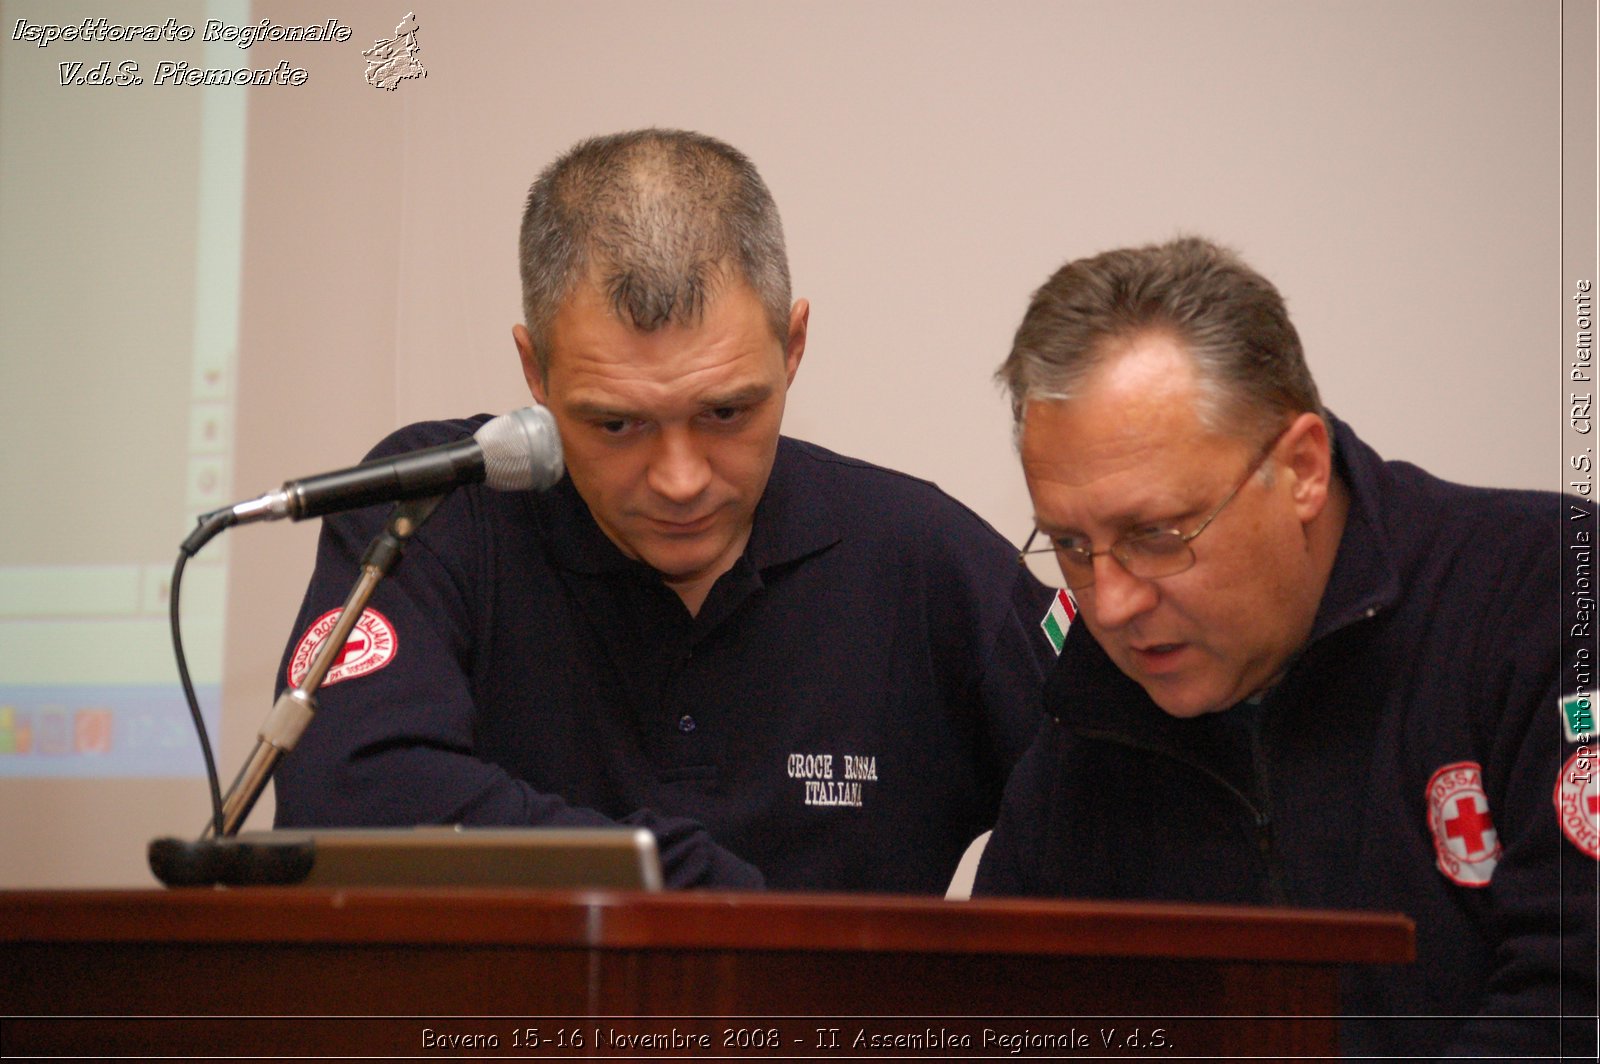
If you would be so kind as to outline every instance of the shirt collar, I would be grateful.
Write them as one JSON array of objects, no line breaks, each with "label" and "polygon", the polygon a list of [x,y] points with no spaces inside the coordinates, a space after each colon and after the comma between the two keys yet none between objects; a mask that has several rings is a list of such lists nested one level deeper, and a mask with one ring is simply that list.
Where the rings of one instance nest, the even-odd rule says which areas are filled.
[{"label": "shirt collar", "polygon": [[1313,643],[1343,628],[1391,607],[1399,597],[1400,581],[1384,516],[1391,508],[1385,504],[1391,477],[1384,460],[1343,422],[1330,414],[1326,417],[1333,431],[1335,472],[1348,491],[1349,507],[1331,573],[1312,625],[1309,643]]},{"label": "shirt collar", "polygon": [[757,508],[746,555],[759,572],[794,562],[828,549],[844,537],[837,515],[838,494],[829,475],[833,467],[814,446],[781,436],[771,476]]}]

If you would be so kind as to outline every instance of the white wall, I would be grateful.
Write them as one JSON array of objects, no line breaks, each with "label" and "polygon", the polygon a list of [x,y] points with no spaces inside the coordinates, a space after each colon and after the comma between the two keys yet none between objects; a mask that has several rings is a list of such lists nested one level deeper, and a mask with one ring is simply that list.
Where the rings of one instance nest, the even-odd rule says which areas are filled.
[{"label": "white wall", "polygon": [[[351,462],[389,429],[408,420],[510,409],[526,399],[508,330],[520,316],[514,243],[524,190],[542,165],[582,136],[653,124],[701,129],[739,146],[761,167],[785,218],[796,294],[813,302],[811,338],[789,409],[790,434],[933,479],[1017,539],[1030,521],[1003,399],[990,381],[1033,288],[1067,258],[1193,231],[1233,244],[1285,292],[1328,404],[1390,457],[1406,457],[1449,477],[1488,484],[1559,488],[1565,305],[1561,268],[1561,8],[1557,3],[1468,0],[959,2],[952,0],[849,2],[414,0],[426,77],[383,92],[363,84],[360,50],[391,31],[405,4],[262,1],[250,16],[290,25],[338,18],[355,31],[349,44],[259,44],[247,54],[260,67],[286,57],[310,73],[302,87],[164,90],[173,93],[248,91],[248,142],[234,483],[241,498],[295,476]],[[204,816],[203,788],[192,781],[148,781],[126,788],[0,780],[0,806],[55,802],[59,815],[0,817],[4,884],[146,883],[141,846],[153,834],[192,834]],[[268,705],[278,660],[309,566],[315,528],[259,527],[230,532],[222,765],[230,778]],[[19,4],[0,5],[8,34]],[[48,5],[65,22],[74,2]]]}]

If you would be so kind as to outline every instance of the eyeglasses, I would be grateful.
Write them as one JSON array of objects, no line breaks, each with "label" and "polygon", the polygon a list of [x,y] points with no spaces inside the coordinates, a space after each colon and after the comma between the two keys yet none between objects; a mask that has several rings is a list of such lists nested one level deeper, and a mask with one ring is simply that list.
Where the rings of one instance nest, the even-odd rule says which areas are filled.
[{"label": "eyeglasses", "polygon": [[1094,584],[1094,558],[1105,555],[1111,556],[1131,575],[1139,579],[1152,580],[1180,574],[1192,567],[1196,560],[1191,544],[1221,513],[1262,466],[1283,435],[1281,431],[1264,449],[1243,476],[1202,522],[1192,532],[1182,533],[1175,529],[1163,529],[1119,537],[1107,550],[1091,551],[1079,546],[1052,541],[1048,546],[1036,548],[1032,545],[1042,532],[1036,527],[1018,552],[1018,561],[1026,566],[1029,555],[1054,553],[1070,588],[1078,591]]}]

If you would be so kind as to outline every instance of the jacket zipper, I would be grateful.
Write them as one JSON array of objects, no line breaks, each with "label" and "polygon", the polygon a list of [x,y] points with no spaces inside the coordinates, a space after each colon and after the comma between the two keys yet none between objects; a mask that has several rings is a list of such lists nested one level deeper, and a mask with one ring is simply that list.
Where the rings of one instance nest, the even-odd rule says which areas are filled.
[{"label": "jacket zipper", "polygon": [[[1249,814],[1254,824],[1257,846],[1266,866],[1270,903],[1280,906],[1289,905],[1275,848],[1273,826],[1269,812],[1210,767],[1157,746],[1139,742],[1113,732],[1077,727],[1073,731],[1085,738],[1107,742],[1133,750],[1163,758],[1184,766],[1208,778],[1237,800]],[[1251,743],[1252,769],[1259,779],[1265,780],[1262,770],[1264,766],[1259,735],[1253,735]]]}]

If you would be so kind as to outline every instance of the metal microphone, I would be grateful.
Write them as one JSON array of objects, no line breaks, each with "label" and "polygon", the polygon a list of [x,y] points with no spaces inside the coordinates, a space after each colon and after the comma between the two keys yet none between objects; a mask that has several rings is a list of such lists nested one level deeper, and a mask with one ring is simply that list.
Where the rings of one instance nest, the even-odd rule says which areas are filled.
[{"label": "metal microphone", "polygon": [[481,482],[498,491],[542,490],[555,484],[564,472],[561,445],[553,417],[544,406],[525,407],[487,421],[471,438],[377,459],[349,468],[286,482],[282,487],[219,512],[232,515],[228,525],[286,518],[300,520],[373,504],[442,494],[465,484]]}]

